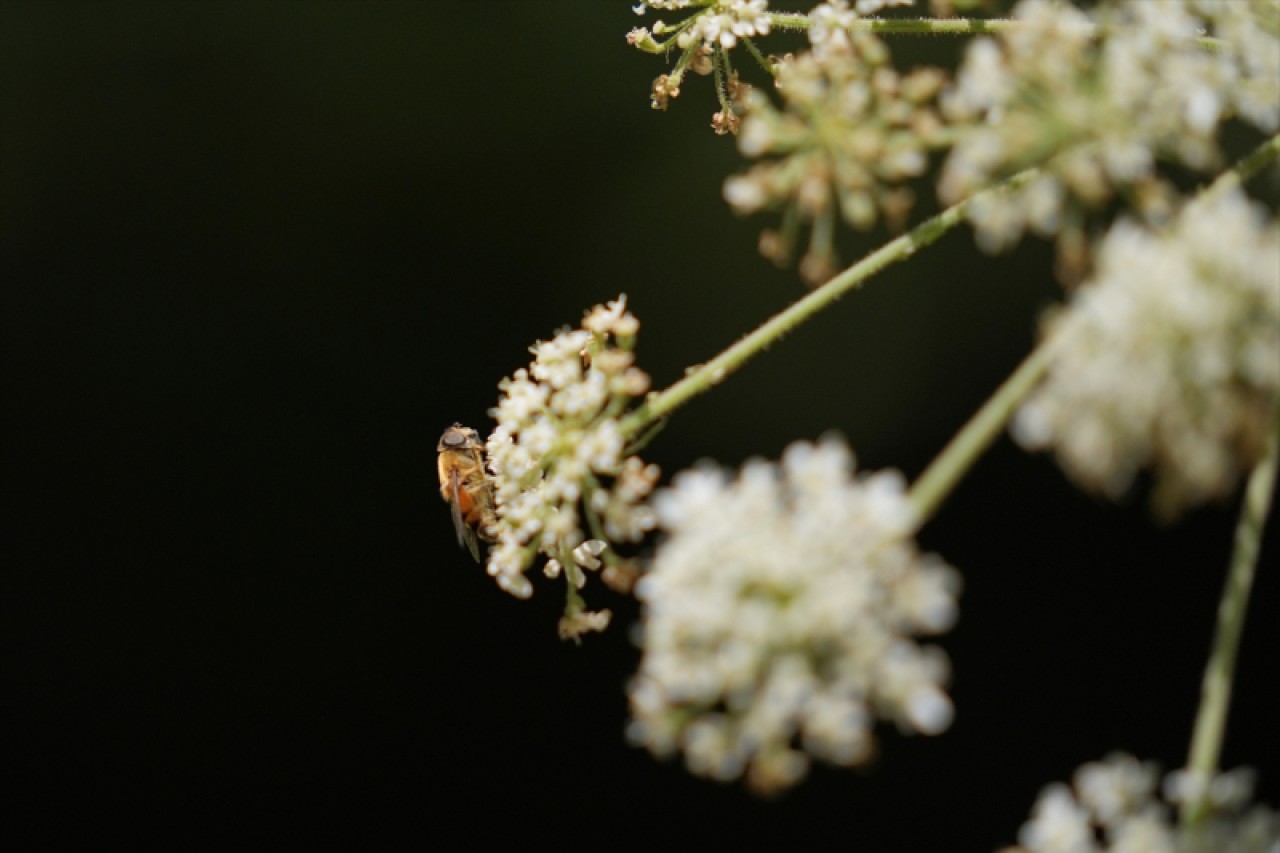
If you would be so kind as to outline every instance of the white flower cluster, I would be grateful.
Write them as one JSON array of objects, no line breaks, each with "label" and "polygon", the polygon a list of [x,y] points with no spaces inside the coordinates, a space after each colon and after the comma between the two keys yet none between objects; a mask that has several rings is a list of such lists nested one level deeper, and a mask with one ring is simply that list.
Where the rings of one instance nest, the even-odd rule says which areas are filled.
[{"label": "white flower cluster", "polygon": [[[639,323],[626,309],[625,296],[589,312],[578,329],[563,331],[550,340],[533,345],[534,362],[501,383],[502,397],[491,413],[499,423],[486,444],[498,520],[486,570],[501,587],[517,597],[528,597],[533,590],[525,573],[540,553],[549,558],[544,572],[554,577],[562,572],[575,589],[586,582],[582,570],[599,568],[607,543],[636,541],[655,525],[655,516],[644,502],[656,482],[659,470],[628,454],[618,419],[631,401],[647,392],[650,378],[634,364],[633,348]],[[602,627],[598,615],[572,610],[565,619],[588,628]],[[583,532],[584,518],[591,537]]]},{"label": "white flower cluster", "polygon": [[695,44],[732,49],[740,39],[768,35],[772,27],[772,18],[768,10],[768,0],[703,0],[699,2],[688,0],[646,0],[632,10],[643,15],[647,7],[657,10],[680,11],[692,8],[701,10],[677,24],[671,26],[660,20],[654,23],[652,33],[643,28],[634,29],[627,39],[633,44],[647,43],[648,38],[675,33],[675,45],[684,50]]},{"label": "white flower cluster", "polygon": [[938,69],[922,68],[903,76],[892,68],[887,45],[870,33],[849,29],[857,16],[844,0],[831,0],[812,11],[809,35],[813,49],[785,61],[778,67],[777,86],[785,105],[779,110],[761,90],[749,90],[738,105],[742,118],[738,149],[749,158],[772,157],[725,181],[724,197],[737,212],[747,214],[766,209],[783,209],[782,229],[764,231],[760,245],[762,253],[779,264],[789,260],[800,224],[812,224],[809,246],[799,270],[810,283],[819,284],[836,271],[834,236],[836,218],[865,231],[884,218],[894,229],[902,227],[913,202],[912,193],[900,184],[925,172],[929,146],[936,141],[943,126],[933,104],[946,79]]},{"label": "white flower cluster", "polygon": [[1264,132],[1273,132],[1280,128],[1280,0],[1190,0],[1197,15],[1209,24],[1210,34],[1225,43],[1227,52],[1222,61],[1222,73],[1228,82],[1219,93],[1236,113]]},{"label": "white flower cluster", "polygon": [[708,46],[718,45],[726,49],[734,47],[740,39],[767,35],[771,28],[771,21],[767,9],[767,0],[718,0],[704,12],[697,15],[686,30],[677,37],[677,45],[683,49],[699,41]]},{"label": "white flower cluster", "polygon": [[903,730],[934,734],[948,728],[954,711],[944,688],[950,664],[940,648],[918,645],[913,636],[947,631],[956,619],[960,575],[936,556],[919,554],[912,543],[914,512],[896,471],[854,477],[852,455],[842,441],[828,438],[819,444],[797,443],[788,448],[780,465],[757,460],[746,464],[735,479],[711,466],[678,474],[672,488],[658,491],[653,502],[667,536],[635,590],[643,606],[643,658],[629,690],[631,717],[628,739],[662,757],[681,752],[692,773],[726,781],[745,775],[752,788],[765,793],[789,787],[806,775],[810,755],[845,767],[865,761],[874,750],[873,729],[877,718],[895,721]]},{"label": "white flower cluster", "polygon": [[1153,506],[1164,517],[1228,493],[1259,455],[1280,389],[1280,223],[1265,220],[1264,212],[1237,192],[1189,204],[1166,232],[1156,234],[1125,220],[1114,226],[1098,247],[1096,279],[1078,289],[1069,307],[1048,318],[1048,332],[1060,339],[1046,380],[1017,413],[1013,426],[1014,437],[1028,449],[1053,448],[1066,472],[1082,486],[1115,499],[1127,491],[1138,469],[1149,466],[1156,477]]},{"label": "white flower cluster", "polygon": [[[1157,796],[1157,769],[1152,765],[1123,754],[1113,754],[1102,762],[1089,763],[1076,770],[1073,788],[1059,782],[1044,788],[1034,807],[1032,817],[1018,832],[1019,846],[1006,849],[1005,853],[1220,853],[1273,853],[1280,848],[1280,814],[1261,806],[1247,807],[1252,793],[1252,774],[1239,770],[1198,782],[1187,772],[1170,773],[1163,784],[1163,800]],[[1176,825],[1170,806],[1204,797],[1210,809],[1207,819],[1189,828]]]},{"label": "white flower cluster", "polygon": [[849,36],[858,17],[868,17],[886,8],[911,6],[916,0],[854,0],[852,7],[849,0],[825,0],[809,12],[810,24],[808,34],[815,52],[821,53],[826,50],[850,47]]},{"label": "white flower cluster", "polygon": [[[648,8],[671,11],[698,10],[676,24],[668,24],[661,20],[655,21],[652,31],[642,27],[632,29],[627,36],[628,43],[650,53],[665,53],[674,45],[684,52],[671,73],[661,75],[654,80],[651,90],[651,104],[654,109],[665,110],[671,99],[678,97],[685,74],[691,70],[700,74],[717,73],[717,90],[723,106],[714,124],[718,133],[736,132],[736,118],[728,108],[726,92],[731,80],[720,81],[720,75],[736,76],[730,70],[727,54],[740,40],[768,35],[773,26],[773,14],[768,11],[767,0],[646,0],[632,10],[643,15]],[[655,37],[667,36],[667,41],[659,42]]]},{"label": "white flower cluster", "polygon": [[[943,202],[955,203],[999,178],[1031,165],[1044,165],[1045,174],[1023,189],[984,199],[970,211],[981,248],[994,253],[1014,245],[1026,229],[1047,236],[1065,231],[1076,240],[1081,212],[1101,207],[1118,187],[1134,187],[1139,206],[1154,215],[1165,213],[1169,191],[1154,170],[1157,158],[1167,158],[1197,170],[1213,167],[1220,158],[1217,135],[1219,123],[1236,114],[1270,133],[1280,122],[1280,11],[1277,0],[1107,0],[1090,15],[1058,0],[1021,0],[1012,15],[1025,25],[972,41],[954,86],[942,100],[946,117],[963,130],[946,164],[938,189]],[[1212,50],[1198,41],[1207,29],[1225,44]]]}]

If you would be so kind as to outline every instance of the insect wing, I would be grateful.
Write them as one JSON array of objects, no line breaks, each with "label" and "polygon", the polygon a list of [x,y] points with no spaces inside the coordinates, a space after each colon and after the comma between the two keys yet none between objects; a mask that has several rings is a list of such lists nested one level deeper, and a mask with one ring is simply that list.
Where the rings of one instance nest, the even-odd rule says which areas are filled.
[{"label": "insect wing", "polygon": [[451,515],[457,536],[459,546],[465,546],[476,561],[480,563],[479,545],[475,531],[467,524],[463,516],[462,503],[464,496],[462,492],[458,469],[455,467],[450,470],[448,486]]}]

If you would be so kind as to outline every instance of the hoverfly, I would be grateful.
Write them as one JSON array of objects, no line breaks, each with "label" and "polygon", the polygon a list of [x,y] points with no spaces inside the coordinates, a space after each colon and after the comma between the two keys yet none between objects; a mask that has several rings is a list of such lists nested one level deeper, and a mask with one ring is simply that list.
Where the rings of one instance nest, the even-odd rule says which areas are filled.
[{"label": "hoverfly", "polygon": [[459,546],[465,546],[475,559],[480,562],[479,540],[494,541],[488,527],[497,523],[492,490],[485,468],[483,445],[476,430],[456,424],[445,430],[438,443],[438,471],[442,497],[450,506]]}]

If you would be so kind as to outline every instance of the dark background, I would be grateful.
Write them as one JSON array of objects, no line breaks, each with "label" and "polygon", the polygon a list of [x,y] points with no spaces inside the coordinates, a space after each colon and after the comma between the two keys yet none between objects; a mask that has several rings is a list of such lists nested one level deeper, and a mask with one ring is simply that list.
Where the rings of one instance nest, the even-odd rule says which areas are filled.
[{"label": "dark background", "polygon": [[[797,276],[760,260],[753,244],[766,219],[736,220],[719,198],[722,179],[741,165],[733,143],[710,134],[711,84],[695,78],[665,116],[648,109],[647,90],[663,63],[626,47],[624,33],[638,22],[625,2],[369,3],[0,3],[0,275],[3,279],[3,772],[22,792],[6,803],[3,837],[35,848],[60,838],[277,845],[381,841],[426,847],[447,838],[575,845],[786,843],[818,848],[986,850],[1013,841],[1040,787],[1117,748],[1176,767],[1184,757],[1231,536],[1234,506],[1207,509],[1166,530],[1150,522],[1139,497],[1118,509],[1079,495],[1050,462],[998,441],[921,537],[966,575],[960,625],[942,641],[954,660],[955,726],[936,740],[881,732],[882,760],[861,772],[817,768],[806,783],[775,802],[698,779],[624,745],[625,685],[639,655],[626,636],[636,607],[596,587],[591,601],[615,609],[617,627],[576,647],[555,637],[561,589],[541,579],[531,602],[511,600],[458,548],[435,483],[435,440],[455,420],[486,428],[498,380],[526,362],[526,346],[623,291],[641,320],[640,361],[662,387],[804,293]],[[836,428],[849,438],[865,467],[897,466],[914,477],[1032,345],[1036,314],[1056,296],[1045,247],[1031,243],[1001,260],[975,254],[970,234],[956,231],[913,263],[886,271],[677,416],[647,454],[669,475],[705,456],[732,465]],[[1247,627],[1224,763],[1257,765],[1268,802],[1280,791],[1274,688],[1280,594],[1273,523]],[[949,62],[959,44],[938,39],[901,45]],[[874,233],[849,240],[850,260],[884,240]]]}]

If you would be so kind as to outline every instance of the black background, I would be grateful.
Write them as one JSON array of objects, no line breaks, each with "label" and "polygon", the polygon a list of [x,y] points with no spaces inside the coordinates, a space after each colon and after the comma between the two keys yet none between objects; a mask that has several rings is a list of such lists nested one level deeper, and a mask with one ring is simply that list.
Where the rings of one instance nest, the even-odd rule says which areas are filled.
[{"label": "black background", "polygon": [[[640,361],[663,387],[802,294],[799,279],[754,254],[761,220],[736,220],[720,200],[720,184],[741,162],[731,142],[710,134],[711,84],[696,78],[666,115],[649,110],[646,92],[663,63],[623,44],[636,20],[625,2],[369,3],[3,3],[0,7],[0,246],[3,254],[4,773],[23,793],[7,802],[4,837],[38,848],[63,837],[284,846],[378,840],[428,847],[447,838],[575,845],[786,843],[818,848],[986,850],[1013,841],[1040,787],[1117,748],[1173,766],[1183,761],[1231,536],[1234,507],[1209,508],[1166,530],[1151,523],[1139,497],[1117,509],[1078,494],[1047,458],[1026,456],[1002,438],[920,537],[966,575],[960,624],[943,642],[955,662],[956,724],[942,738],[906,738],[884,729],[880,761],[860,772],[817,768],[805,785],[773,802],[703,780],[624,745],[625,685],[639,655],[626,636],[635,606],[596,588],[589,600],[616,610],[616,628],[576,647],[555,637],[561,589],[539,578],[531,602],[511,600],[458,548],[435,483],[435,439],[454,420],[485,427],[498,380],[526,362],[526,346],[623,291],[641,320]],[[830,309],[674,419],[647,454],[669,475],[705,456],[731,466],[836,428],[849,438],[863,466],[917,473],[1031,347],[1037,313],[1056,296],[1043,245],[986,260],[960,231]],[[1259,766],[1265,800],[1280,792],[1274,687],[1279,593],[1275,524],[1265,542],[1223,762]],[[959,45],[938,38],[901,47],[946,63]],[[885,239],[873,233],[848,240],[850,260]]]}]

